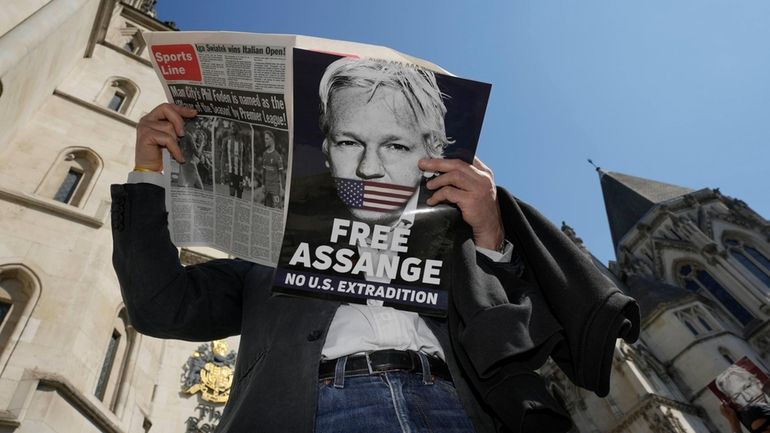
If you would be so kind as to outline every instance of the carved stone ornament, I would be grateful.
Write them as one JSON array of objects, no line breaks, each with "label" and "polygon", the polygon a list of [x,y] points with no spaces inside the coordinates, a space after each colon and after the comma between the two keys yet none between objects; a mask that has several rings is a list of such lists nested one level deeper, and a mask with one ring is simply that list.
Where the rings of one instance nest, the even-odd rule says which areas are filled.
[{"label": "carved stone ornament", "polygon": [[663,414],[657,412],[657,408],[650,408],[650,411],[643,415],[644,419],[649,423],[650,430],[649,431],[653,433],[686,433],[686,431],[679,420],[675,417],[671,411],[663,411]]},{"label": "carved stone ornament", "polygon": [[228,351],[228,346],[224,340],[215,340],[209,345],[204,344],[199,346],[197,350],[188,359],[182,378],[182,391],[191,394],[200,393],[203,400],[215,403],[224,403],[228,400],[233,380],[236,355],[234,351]]},{"label": "carved stone ornament", "polygon": [[770,351],[770,332],[764,332],[758,336],[753,339],[753,343],[760,353],[760,356],[765,357]]}]

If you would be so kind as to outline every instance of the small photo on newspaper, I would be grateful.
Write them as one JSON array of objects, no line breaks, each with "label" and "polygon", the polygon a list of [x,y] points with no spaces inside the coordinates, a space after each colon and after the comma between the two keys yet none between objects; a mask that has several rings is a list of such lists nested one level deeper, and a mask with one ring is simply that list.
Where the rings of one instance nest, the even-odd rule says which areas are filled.
[{"label": "small photo on newspaper", "polygon": [[426,201],[431,194],[425,183],[437,173],[422,172],[418,167],[418,160],[429,158],[458,158],[470,163],[474,157],[491,85],[432,72],[411,64],[293,49],[294,145],[288,210],[283,241],[274,280],[274,291],[279,293],[385,306],[435,315],[444,315],[448,304],[449,262],[462,219],[458,210],[450,205],[427,206]]},{"label": "small photo on newspaper", "polygon": [[752,413],[770,413],[770,379],[749,357],[743,357],[722,372],[713,380],[709,383],[708,387],[717,397],[720,401],[730,406],[736,413],[740,421],[751,431]]}]

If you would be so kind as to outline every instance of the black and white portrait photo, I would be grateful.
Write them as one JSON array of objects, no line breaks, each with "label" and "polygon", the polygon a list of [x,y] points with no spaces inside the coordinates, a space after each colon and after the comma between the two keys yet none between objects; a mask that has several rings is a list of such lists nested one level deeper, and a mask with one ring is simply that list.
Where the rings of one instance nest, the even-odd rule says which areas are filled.
[{"label": "black and white portrait photo", "polygon": [[736,409],[741,409],[748,406],[757,404],[770,405],[770,397],[767,393],[770,389],[770,380],[750,358],[743,357],[719,374],[709,386],[714,393],[723,401],[727,402]]},{"label": "black and white portrait photo", "polygon": [[278,291],[359,302],[374,298],[388,305],[419,311],[437,311],[445,308],[446,294],[441,287],[444,259],[451,251],[460,214],[449,205],[428,206],[425,202],[430,194],[424,184],[434,173],[423,173],[417,165],[421,159],[449,157],[472,161],[489,92],[489,85],[438,74],[415,66],[394,62],[295,50],[295,142],[290,200],[284,242],[275,283]]}]

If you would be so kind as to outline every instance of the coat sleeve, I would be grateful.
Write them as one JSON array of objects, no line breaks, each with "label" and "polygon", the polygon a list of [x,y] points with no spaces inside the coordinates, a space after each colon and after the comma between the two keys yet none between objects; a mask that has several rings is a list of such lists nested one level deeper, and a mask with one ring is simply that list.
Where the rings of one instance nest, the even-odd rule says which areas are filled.
[{"label": "coat sleeve", "polygon": [[111,185],[112,199],[113,263],[131,324],[141,333],[160,338],[171,338],[194,341],[202,341],[222,338],[240,333],[241,325],[242,297],[245,277],[255,264],[238,260],[216,260],[185,267],[180,264],[177,248],[172,244],[168,230],[163,188],[148,183]]},{"label": "coat sleeve", "polygon": [[505,217],[505,229],[524,263],[534,284],[538,287],[551,314],[561,326],[565,342],[554,347],[550,355],[572,382],[601,396],[608,395],[612,358],[616,340],[621,338],[631,343],[638,338],[640,330],[640,315],[638,305],[634,299],[627,296],[607,278],[593,262],[590,256],[580,251],[573,242],[534,208],[513,198],[506,190],[500,189],[499,198],[501,210]]},{"label": "coat sleeve", "polygon": [[448,327],[452,344],[452,354],[459,368],[451,373],[462,376],[462,382],[468,383],[481,403],[481,408],[493,418],[496,432],[537,433],[565,432],[572,426],[568,413],[548,392],[543,378],[534,371],[544,363],[555,346],[562,343],[563,338],[560,326],[549,310],[536,286],[524,279],[516,265],[495,263],[481,254],[476,254],[473,242],[468,239],[457,246],[458,251],[453,262],[453,278],[448,315]]},{"label": "coat sleeve", "polygon": [[535,372],[551,356],[575,384],[605,396],[608,392],[612,356],[616,339],[637,340],[639,331],[639,312],[636,302],[622,293],[566,236],[533,208],[515,199],[501,188],[498,195],[507,239],[514,244],[516,256],[523,268],[523,273],[516,264],[498,264],[476,254],[468,235],[461,236],[455,255],[448,321],[453,351],[462,375],[487,409],[502,426],[497,431],[526,432],[564,432],[571,427],[569,415],[548,392],[543,378]]}]

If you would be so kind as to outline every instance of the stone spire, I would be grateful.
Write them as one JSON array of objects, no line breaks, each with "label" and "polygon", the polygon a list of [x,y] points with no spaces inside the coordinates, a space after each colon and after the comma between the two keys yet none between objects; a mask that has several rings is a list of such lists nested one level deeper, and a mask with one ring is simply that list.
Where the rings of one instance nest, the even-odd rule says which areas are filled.
[{"label": "stone spire", "polygon": [[640,221],[647,212],[656,205],[694,191],[692,189],[613,172],[607,172],[597,168],[599,175],[607,214],[614,247],[617,249],[618,244],[623,236]]}]

